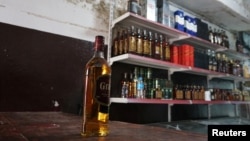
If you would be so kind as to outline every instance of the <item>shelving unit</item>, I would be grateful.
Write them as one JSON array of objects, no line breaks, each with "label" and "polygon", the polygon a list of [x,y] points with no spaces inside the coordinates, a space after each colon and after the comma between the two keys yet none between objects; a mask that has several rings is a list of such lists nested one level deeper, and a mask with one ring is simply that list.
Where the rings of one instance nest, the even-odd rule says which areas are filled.
[{"label": "shelving unit", "polygon": [[[113,20],[110,26],[111,30],[117,26],[120,27],[126,27],[129,25],[134,25],[135,27],[139,27],[145,29],[164,35],[169,39],[170,44],[175,43],[187,43],[194,46],[195,48],[210,49],[216,52],[222,52],[229,57],[240,60],[244,61],[245,60],[249,60],[250,56],[246,55],[216,44],[211,43],[208,41],[188,34],[183,32],[164,25],[147,19],[139,15],[135,14],[128,12]],[[236,76],[229,74],[211,71],[205,69],[194,67],[177,64],[170,62],[155,59],[134,54],[123,54],[115,57],[111,57],[111,49],[109,49],[108,56],[109,54],[108,60],[111,66],[114,62],[119,62],[128,64],[154,68],[160,69],[168,71],[170,75],[176,72],[183,72],[185,73],[206,76],[209,81],[214,78],[221,78],[227,80],[231,80],[235,82],[240,82],[249,81],[250,79]],[[183,104],[187,105],[198,104],[206,104],[208,107],[208,120],[211,116],[210,111],[210,106],[214,104],[235,104],[236,106],[239,104],[249,104],[250,101],[215,101],[193,100],[189,100],[157,99],[148,99],[126,98],[122,98],[112,97],[110,100],[111,103],[119,103],[128,104],[132,103],[141,104],[168,104],[168,121],[171,121],[171,106],[175,104]],[[237,109],[235,112],[237,113]]]}]

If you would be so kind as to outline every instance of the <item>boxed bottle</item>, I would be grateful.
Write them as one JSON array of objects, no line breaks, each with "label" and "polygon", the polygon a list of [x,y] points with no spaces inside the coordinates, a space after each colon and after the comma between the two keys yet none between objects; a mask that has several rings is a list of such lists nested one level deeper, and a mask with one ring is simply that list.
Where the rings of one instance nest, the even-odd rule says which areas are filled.
[{"label": "boxed bottle", "polygon": [[175,21],[175,29],[177,29],[181,31],[184,31],[184,12],[180,10],[176,10],[174,13]]},{"label": "boxed bottle", "polygon": [[172,27],[171,22],[171,14],[169,5],[169,1],[167,0],[157,0],[157,22],[161,23],[162,24],[167,26]]},{"label": "boxed bottle", "polygon": [[153,21],[157,21],[157,13],[156,0],[140,0],[139,3],[141,7],[141,15],[146,18]]}]

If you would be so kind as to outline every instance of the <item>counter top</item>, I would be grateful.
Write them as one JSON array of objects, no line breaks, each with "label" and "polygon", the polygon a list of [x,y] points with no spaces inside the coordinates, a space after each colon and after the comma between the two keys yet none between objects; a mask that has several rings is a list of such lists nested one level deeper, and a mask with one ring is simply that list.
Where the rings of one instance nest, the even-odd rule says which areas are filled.
[{"label": "counter top", "polygon": [[194,141],[207,141],[207,136],[203,134],[192,133],[183,131],[173,130],[170,129],[145,125],[129,123],[117,121],[110,121],[110,134],[106,137],[91,137],[85,138],[80,135],[81,123],[82,121],[80,116],[68,113],[58,112],[0,112],[0,141],[84,141],[136,141]]}]

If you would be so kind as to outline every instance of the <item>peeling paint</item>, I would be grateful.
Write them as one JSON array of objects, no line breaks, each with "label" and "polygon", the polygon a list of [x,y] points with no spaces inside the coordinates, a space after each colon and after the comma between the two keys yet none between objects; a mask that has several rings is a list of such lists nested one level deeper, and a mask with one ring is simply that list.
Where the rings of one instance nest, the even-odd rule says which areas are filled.
[{"label": "peeling paint", "polygon": [[46,19],[47,20],[56,22],[60,23],[67,24],[79,27],[81,28],[90,30],[95,31],[102,32],[106,33],[108,31],[104,30],[97,29],[95,28],[87,27],[77,24],[69,22],[59,20],[55,19],[45,16],[30,12],[24,11],[29,15],[31,15],[39,18]]},{"label": "peeling paint", "polygon": [[[67,2],[77,6],[80,6],[82,8],[88,8],[88,10],[93,11],[93,12],[98,19],[102,20],[103,26],[108,28],[109,24],[110,5],[110,4],[108,0],[66,0]],[[116,0],[115,2],[114,17],[117,17],[125,13],[127,9],[127,1],[121,0]]]}]

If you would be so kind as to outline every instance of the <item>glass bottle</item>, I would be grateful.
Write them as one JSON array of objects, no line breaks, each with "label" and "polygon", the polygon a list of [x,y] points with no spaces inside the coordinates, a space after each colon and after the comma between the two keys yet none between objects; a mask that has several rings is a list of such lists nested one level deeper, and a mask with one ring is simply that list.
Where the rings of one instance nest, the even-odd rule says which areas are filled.
[{"label": "glass bottle", "polygon": [[214,43],[214,34],[212,30],[212,27],[209,27],[209,41],[212,43]]},{"label": "glass bottle", "polygon": [[128,90],[129,88],[128,93],[128,98],[134,98],[135,94],[136,96],[135,90],[136,92],[136,81],[134,79],[134,74],[132,73],[130,73],[129,78],[129,86]]},{"label": "glass bottle", "polygon": [[143,56],[144,56],[148,57],[150,53],[150,51],[149,48],[150,50],[149,45],[148,34],[146,29],[144,29],[143,32]]},{"label": "glass bottle", "polygon": [[117,56],[119,53],[119,43],[120,33],[121,32],[117,31],[116,36],[113,41],[112,54],[112,56]]},{"label": "glass bottle", "polygon": [[160,59],[160,43],[158,39],[158,35],[159,34],[155,33],[154,42],[154,58],[156,59]]},{"label": "glass bottle", "polygon": [[170,51],[170,45],[168,40],[166,37],[165,41],[165,45],[164,43],[165,47],[165,59],[166,61],[170,61],[171,56]]},{"label": "glass bottle", "polygon": [[217,71],[217,61],[215,56],[215,52],[213,50],[212,53],[212,60],[213,64],[212,71]]},{"label": "glass bottle", "polygon": [[123,77],[121,81],[121,97],[123,98],[127,98],[128,97],[129,87],[128,73],[126,71],[124,74],[123,72]]},{"label": "glass bottle", "polygon": [[149,53],[148,57],[151,57],[152,58],[154,54],[154,44],[153,35],[151,31],[149,31],[148,36],[148,41]]},{"label": "glass bottle", "polygon": [[159,50],[160,58],[161,60],[165,60],[165,51],[164,38],[162,34],[160,34],[159,37]]},{"label": "glass bottle", "polygon": [[124,53],[124,36],[125,32],[123,29],[120,35],[119,42],[118,47],[119,45],[118,51],[119,56],[120,55]]},{"label": "glass bottle", "polygon": [[135,27],[133,26],[130,27],[129,40],[129,48],[128,52],[131,53],[135,54],[136,52],[136,36]]},{"label": "glass bottle", "polygon": [[136,53],[139,55],[143,55],[143,38],[142,33],[140,28],[137,28],[137,32],[136,45]]},{"label": "glass bottle", "polygon": [[130,33],[130,29],[126,29],[124,32],[124,44],[123,48],[124,54],[128,53],[129,49],[129,35],[128,34]]},{"label": "glass bottle", "polygon": [[110,92],[111,78],[111,68],[105,59],[103,49],[104,51],[104,37],[99,35],[95,37],[94,49],[95,51],[93,56],[87,63],[85,67],[85,83],[83,107],[83,122],[82,126],[81,135],[86,137],[91,136],[107,136],[109,133],[108,121],[109,121]]}]

